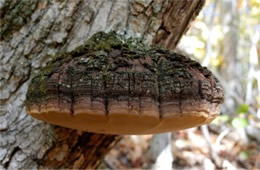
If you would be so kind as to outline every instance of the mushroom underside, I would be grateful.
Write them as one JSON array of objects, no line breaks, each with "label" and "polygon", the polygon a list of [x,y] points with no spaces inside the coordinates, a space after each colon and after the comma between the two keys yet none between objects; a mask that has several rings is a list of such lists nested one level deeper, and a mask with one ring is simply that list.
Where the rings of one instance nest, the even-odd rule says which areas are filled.
[{"label": "mushroom underside", "polygon": [[129,106],[129,101],[113,101],[109,102],[107,110],[104,103],[99,101],[91,101],[90,96],[88,99],[84,98],[81,102],[77,104],[75,103],[73,107],[73,115],[71,108],[66,104],[59,104],[55,101],[50,101],[43,105],[32,105],[27,108],[27,113],[36,118],[52,124],[58,125],[74,129],[99,133],[116,134],[149,134],[160,133],[170,131],[176,131],[193,127],[209,123],[220,113],[220,105],[208,103],[206,100],[202,101],[190,101],[182,102],[181,105],[174,103],[170,103],[159,105],[152,102],[140,102],[131,102]]}]

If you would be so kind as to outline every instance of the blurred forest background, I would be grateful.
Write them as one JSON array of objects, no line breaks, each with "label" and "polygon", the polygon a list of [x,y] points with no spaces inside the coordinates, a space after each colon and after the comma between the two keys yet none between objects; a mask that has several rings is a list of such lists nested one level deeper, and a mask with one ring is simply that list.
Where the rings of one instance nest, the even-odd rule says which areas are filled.
[{"label": "blurred forest background", "polygon": [[[220,81],[225,91],[225,99],[221,115],[209,125],[172,133],[171,142],[173,158],[173,163],[172,165],[174,169],[214,169],[218,168],[235,169],[260,169],[260,64],[260,0],[207,0],[206,4],[200,14],[193,23],[187,33],[182,38],[178,45],[177,50],[186,54],[199,61],[204,66],[208,67]],[[107,156],[103,164],[104,167],[112,169],[125,168],[143,168],[147,162],[147,151],[152,135],[145,135],[143,136],[125,136]]]}]

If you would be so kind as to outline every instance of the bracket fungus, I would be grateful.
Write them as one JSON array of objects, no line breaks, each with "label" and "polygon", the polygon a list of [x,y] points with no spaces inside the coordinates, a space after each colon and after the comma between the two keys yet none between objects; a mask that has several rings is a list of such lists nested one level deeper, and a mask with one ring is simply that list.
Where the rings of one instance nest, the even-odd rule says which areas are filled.
[{"label": "bracket fungus", "polygon": [[126,39],[113,32],[109,33],[100,32],[93,35],[85,44],[71,52],[58,55],[36,74],[31,83],[28,90],[26,104],[26,109],[27,113],[36,118],[52,124],[85,131],[110,134],[149,134],[180,130],[209,123],[220,113],[221,105],[224,97],[223,90],[219,82],[207,68],[203,67],[197,62],[186,57],[155,46],[146,46],[135,39]]}]

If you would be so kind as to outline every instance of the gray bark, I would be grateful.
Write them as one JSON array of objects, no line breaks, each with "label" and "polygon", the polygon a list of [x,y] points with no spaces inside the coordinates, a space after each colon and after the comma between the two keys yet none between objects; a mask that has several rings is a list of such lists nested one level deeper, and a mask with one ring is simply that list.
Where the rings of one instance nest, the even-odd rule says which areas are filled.
[{"label": "gray bark", "polygon": [[[163,45],[168,48],[174,49],[180,38],[202,7],[204,0],[173,0],[169,1],[165,0],[110,0],[106,1],[96,0],[83,1],[79,0],[40,0],[36,1],[32,0],[0,0],[0,9],[1,13],[0,28],[0,107],[0,169],[35,168],[76,168],[97,167],[98,161],[91,163],[86,158],[95,153],[97,158],[101,159],[106,151],[117,141],[118,137],[114,136],[105,136],[72,130],[50,125],[32,118],[25,113],[24,104],[27,89],[33,74],[46,64],[47,61],[57,54],[72,50],[84,43],[90,36],[99,31],[106,31],[115,30],[127,36],[136,36],[141,37],[144,42],[148,44],[154,43]],[[98,144],[92,149],[91,139],[95,141],[101,140],[104,141],[108,138],[112,141],[106,145]],[[96,151],[103,146],[109,148],[105,151],[100,153]]]},{"label": "gray bark", "polygon": [[163,134],[154,135],[150,141],[148,149],[146,153],[147,165],[146,165],[143,167],[147,169],[158,170],[162,169],[165,170],[172,170],[173,155],[172,154],[171,134],[172,133],[161,133]]}]

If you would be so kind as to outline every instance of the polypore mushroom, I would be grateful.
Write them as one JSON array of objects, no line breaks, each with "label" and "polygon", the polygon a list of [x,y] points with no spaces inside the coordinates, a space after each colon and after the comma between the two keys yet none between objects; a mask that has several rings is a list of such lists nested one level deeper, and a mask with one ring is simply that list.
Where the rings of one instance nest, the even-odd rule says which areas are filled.
[{"label": "polypore mushroom", "polygon": [[125,39],[113,33],[108,33],[99,32],[94,35],[82,46],[71,52],[59,55],[47,64],[32,80],[27,94],[26,109],[27,113],[36,118],[53,124],[75,129],[99,133],[116,134],[148,134],[175,131],[205,124],[211,122],[220,112],[220,107],[223,100],[223,91],[218,81],[207,68],[203,67],[197,62],[186,57],[161,48],[152,46],[148,47],[139,42],[134,39]]}]

